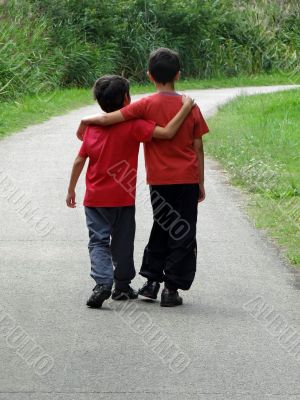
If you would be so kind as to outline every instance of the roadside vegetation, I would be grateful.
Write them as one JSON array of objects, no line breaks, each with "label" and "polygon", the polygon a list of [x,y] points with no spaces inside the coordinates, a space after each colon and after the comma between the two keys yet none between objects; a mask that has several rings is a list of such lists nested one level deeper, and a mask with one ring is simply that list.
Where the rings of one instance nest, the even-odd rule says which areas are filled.
[{"label": "roadside vegetation", "polygon": [[300,6],[298,0],[269,0],[259,1],[237,0],[214,0],[210,1],[188,0],[32,0],[1,0],[0,5],[0,103],[6,101],[20,101],[25,96],[63,88],[90,87],[96,78],[106,73],[114,73],[123,75],[136,83],[145,82],[145,71],[149,52],[153,49],[162,46],[170,47],[179,51],[182,61],[182,79],[220,79],[287,72],[291,73],[299,68],[300,16]]},{"label": "roadside vegetation", "polygon": [[145,74],[149,52],[156,47],[165,46],[178,50],[182,60],[182,78],[178,90],[202,88],[295,83],[300,83],[299,65],[300,39],[300,7],[297,1],[291,0],[282,1],[266,0],[262,2],[241,0],[237,1],[227,0],[202,1],[190,0],[2,0],[0,4],[0,137],[69,110],[92,102],[90,89],[95,79],[103,74],[112,73],[123,75],[130,79],[133,85],[132,93],[153,91],[153,86],[148,84]]},{"label": "roadside vegetation", "polygon": [[300,115],[299,111],[300,97],[300,90],[296,89],[290,91],[244,97],[239,98],[224,106],[220,110],[209,122],[211,133],[206,139],[206,147],[209,153],[221,163],[230,174],[232,182],[241,187],[249,194],[249,211],[256,223],[257,227],[265,229],[283,248],[286,255],[293,265],[300,267],[300,128]]}]

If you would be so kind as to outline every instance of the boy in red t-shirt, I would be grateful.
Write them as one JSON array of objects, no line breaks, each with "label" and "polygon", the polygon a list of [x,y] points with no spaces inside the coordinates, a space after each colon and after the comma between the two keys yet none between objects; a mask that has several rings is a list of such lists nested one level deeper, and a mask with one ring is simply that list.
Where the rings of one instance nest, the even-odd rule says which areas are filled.
[{"label": "boy in red t-shirt", "polygon": [[[103,302],[110,297],[113,281],[115,281],[115,288],[111,298],[117,300],[134,299],[139,295],[131,288],[130,283],[135,275],[133,256],[133,250],[135,231],[135,195],[137,162],[140,142],[150,142],[152,138],[167,139],[174,136],[193,106],[193,101],[186,97],[182,102],[179,112],[164,128],[157,126],[155,122],[138,119],[105,128],[92,126],[86,129],[82,146],[74,163],[71,175],[66,202],[68,206],[72,208],[76,207],[76,200],[75,188],[87,158],[89,158],[89,163],[86,175],[86,190],[84,202],[87,224],[89,231],[89,250],[91,262],[91,277],[97,282],[93,292],[86,305],[101,308]],[[94,88],[94,95],[102,109],[107,112],[113,112],[130,103],[129,82],[121,76],[104,76],[96,81]],[[126,185],[126,177],[130,174],[130,191]],[[116,268],[113,272],[113,263]]]},{"label": "boy in red t-shirt", "polygon": [[[206,123],[198,107],[195,106],[180,128],[177,135],[170,141],[153,140],[144,144],[145,159],[147,175],[147,181],[150,186],[151,201],[153,210],[154,220],[150,238],[145,250],[140,274],[148,279],[145,285],[140,289],[139,294],[156,300],[161,281],[166,283],[161,296],[161,306],[176,306],[182,304],[182,299],[178,293],[178,289],[188,290],[193,282],[196,270],[196,256],[197,252],[196,241],[197,204],[205,199],[204,178],[204,156],[202,136],[209,131]],[[180,109],[181,97],[175,90],[175,82],[180,76],[180,62],[177,53],[165,48],[161,48],[150,54],[148,76],[155,85],[158,93],[142,99],[116,112],[102,116],[95,116],[83,118],[76,135],[81,138],[83,130],[87,124],[109,125],[126,120],[140,118],[153,120],[160,125],[164,126],[171,117]]]}]

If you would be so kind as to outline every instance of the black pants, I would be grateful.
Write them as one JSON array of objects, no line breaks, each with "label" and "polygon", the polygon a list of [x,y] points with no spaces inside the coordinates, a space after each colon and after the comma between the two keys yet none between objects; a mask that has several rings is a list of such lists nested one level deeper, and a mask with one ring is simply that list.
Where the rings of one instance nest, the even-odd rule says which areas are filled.
[{"label": "black pants", "polygon": [[154,220],[148,244],[144,251],[144,255],[140,274],[148,279],[155,281],[164,282],[169,288],[188,290],[194,280],[196,269],[196,260],[197,252],[196,235],[197,213],[199,192],[199,188],[198,184],[178,184],[174,185],[156,185],[150,187],[151,201],[153,210]]}]

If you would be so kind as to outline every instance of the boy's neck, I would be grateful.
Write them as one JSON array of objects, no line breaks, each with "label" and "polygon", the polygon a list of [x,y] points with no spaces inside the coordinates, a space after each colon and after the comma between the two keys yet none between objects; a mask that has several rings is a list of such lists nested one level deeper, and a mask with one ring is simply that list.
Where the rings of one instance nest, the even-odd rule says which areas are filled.
[{"label": "boy's neck", "polygon": [[155,82],[155,84],[157,92],[175,92],[175,86],[174,82],[163,84]]}]

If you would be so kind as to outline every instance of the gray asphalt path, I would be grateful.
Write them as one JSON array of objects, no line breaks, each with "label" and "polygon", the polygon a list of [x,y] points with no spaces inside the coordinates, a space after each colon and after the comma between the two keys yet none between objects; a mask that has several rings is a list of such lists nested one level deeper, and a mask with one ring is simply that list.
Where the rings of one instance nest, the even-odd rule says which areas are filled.
[{"label": "gray asphalt path", "polygon": [[[109,303],[100,310],[86,309],[85,302],[94,284],[89,277],[88,240],[82,205],[75,210],[67,209],[64,203],[70,168],[80,144],[73,134],[80,117],[97,111],[97,106],[89,106],[31,127],[0,142],[0,200],[1,214],[0,237],[0,400],[94,400],[105,399],[158,400],[300,399],[300,296],[296,276],[284,263],[275,247],[252,226],[243,210],[243,199],[237,190],[229,186],[225,175],[213,161],[207,160],[206,178],[207,200],[199,206],[198,243],[199,251],[197,277],[191,290],[183,293],[184,306],[173,309],[163,309],[158,304],[137,300],[121,308]],[[141,157],[137,209],[136,265],[138,269],[151,225],[151,213],[144,178],[143,161]],[[248,94],[273,91],[280,88],[260,88],[209,90],[188,92],[195,98],[206,116],[215,112],[218,106],[242,92]],[[83,178],[78,191],[79,203],[83,194]],[[134,286],[138,287],[141,281],[137,276]],[[168,347],[176,357],[168,356]]]}]

